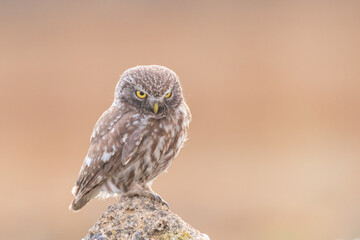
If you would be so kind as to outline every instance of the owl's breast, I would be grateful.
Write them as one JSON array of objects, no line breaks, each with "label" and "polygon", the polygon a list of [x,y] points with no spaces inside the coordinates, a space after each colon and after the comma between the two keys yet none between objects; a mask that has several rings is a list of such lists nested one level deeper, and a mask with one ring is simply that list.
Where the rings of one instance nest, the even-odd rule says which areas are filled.
[{"label": "owl's breast", "polygon": [[137,179],[139,181],[143,181],[147,182],[153,179],[162,172],[167,169],[171,162],[178,154],[186,138],[189,123],[185,118],[179,117],[181,118],[167,118],[157,119],[153,121],[149,121],[147,127],[147,133],[144,137],[139,147],[139,158],[137,162],[139,162],[139,173]]}]

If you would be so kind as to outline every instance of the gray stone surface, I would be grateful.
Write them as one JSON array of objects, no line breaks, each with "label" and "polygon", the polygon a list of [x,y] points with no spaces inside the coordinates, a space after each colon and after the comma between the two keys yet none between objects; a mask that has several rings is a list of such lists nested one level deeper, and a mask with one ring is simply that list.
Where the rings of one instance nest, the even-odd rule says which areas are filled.
[{"label": "gray stone surface", "polygon": [[166,240],[170,239],[175,240],[186,240],[190,239],[201,240],[209,240],[209,237],[205,234],[203,234],[186,223],[178,216],[170,211],[167,206],[152,198],[135,196],[130,198],[126,197],[121,199],[120,202],[108,207],[108,211],[104,212],[98,221],[89,231],[84,240],[126,239],[137,240],[144,240],[151,239]]}]

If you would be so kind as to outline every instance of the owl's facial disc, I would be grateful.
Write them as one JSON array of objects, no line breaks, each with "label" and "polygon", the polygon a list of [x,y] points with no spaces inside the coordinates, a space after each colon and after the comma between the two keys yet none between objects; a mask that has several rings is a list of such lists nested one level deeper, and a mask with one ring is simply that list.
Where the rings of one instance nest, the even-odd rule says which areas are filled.
[{"label": "owl's facial disc", "polygon": [[136,67],[125,72],[121,77],[116,89],[114,104],[125,104],[122,106],[131,106],[133,110],[140,112],[154,118],[158,119],[176,114],[174,111],[178,108],[183,100],[181,88],[179,81],[176,75],[169,70],[162,67],[154,66]]}]

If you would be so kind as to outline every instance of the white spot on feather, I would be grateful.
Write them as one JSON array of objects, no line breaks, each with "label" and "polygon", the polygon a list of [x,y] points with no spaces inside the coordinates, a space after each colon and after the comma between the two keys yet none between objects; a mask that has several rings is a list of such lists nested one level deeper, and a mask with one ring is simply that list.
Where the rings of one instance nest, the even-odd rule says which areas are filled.
[{"label": "white spot on feather", "polygon": [[139,125],[139,121],[137,120],[136,120],[131,124],[137,126]]},{"label": "white spot on feather", "polygon": [[112,155],[112,153],[104,152],[102,157],[100,158],[105,162],[107,162],[110,158]]},{"label": "white spot on feather", "polygon": [[75,197],[76,192],[78,188],[78,186],[74,186],[72,189],[72,193]]},{"label": "white spot on feather", "polygon": [[128,136],[127,132],[126,135],[125,133],[122,139],[123,142],[125,143]]},{"label": "white spot on feather", "polygon": [[87,156],[85,159],[85,163],[87,167],[88,166],[89,167],[92,161],[92,158],[91,158]]},{"label": "white spot on feather", "polygon": [[167,132],[170,130],[171,126],[166,124],[164,126],[164,131]]}]

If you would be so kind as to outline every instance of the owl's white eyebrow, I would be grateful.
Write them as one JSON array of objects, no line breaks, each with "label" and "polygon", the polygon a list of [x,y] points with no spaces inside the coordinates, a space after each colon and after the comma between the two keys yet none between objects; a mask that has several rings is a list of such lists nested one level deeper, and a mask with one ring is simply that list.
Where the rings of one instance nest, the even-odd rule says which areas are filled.
[{"label": "owl's white eyebrow", "polygon": [[135,91],[140,91],[145,93],[149,95],[146,91],[140,88],[135,88]]},{"label": "owl's white eyebrow", "polygon": [[171,88],[167,90],[163,96],[163,97],[169,93],[170,92],[172,92],[172,88]]}]

